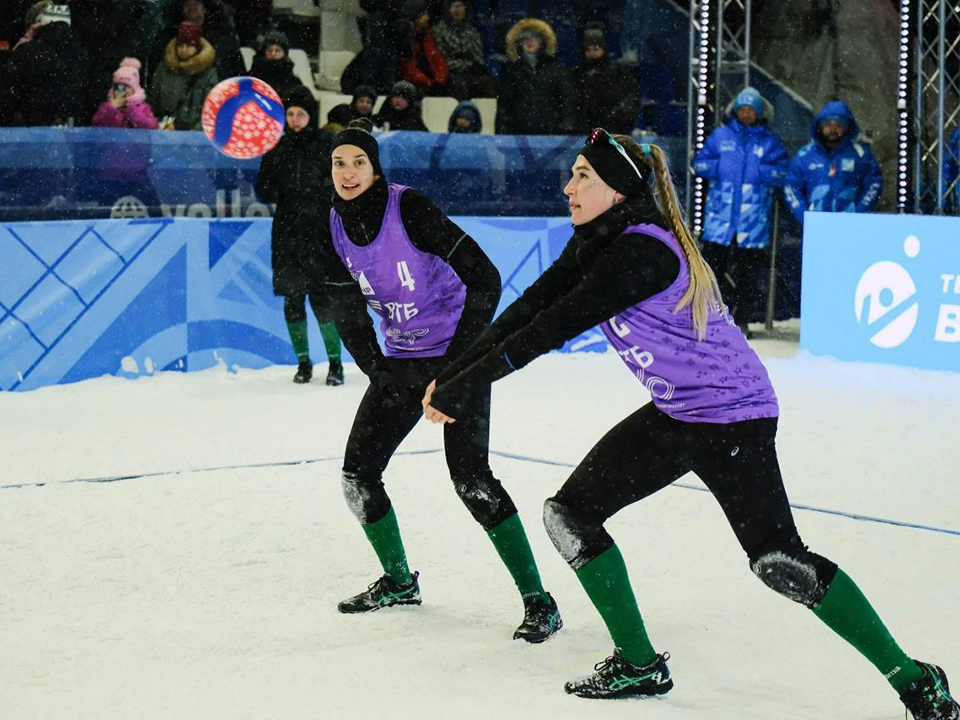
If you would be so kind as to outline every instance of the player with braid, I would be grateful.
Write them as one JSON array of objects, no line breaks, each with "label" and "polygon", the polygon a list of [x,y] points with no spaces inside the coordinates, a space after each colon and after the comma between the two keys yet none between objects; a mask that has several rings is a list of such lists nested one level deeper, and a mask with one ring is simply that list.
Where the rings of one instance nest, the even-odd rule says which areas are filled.
[{"label": "player with braid", "polygon": [[451,428],[471,411],[471,396],[597,324],[629,369],[651,394],[653,400],[616,425],[596,444],[557,493],[544,503],[544,520],[548,534],[577,577],[606,624],[616,649],[590,676],[566,684],[566,692],[587,698],[660,695],[672,688],[666,653],[658,653],[648,637],[620,550],[603,525],[615,513],[665,487],[689,471],[695,472],[718,500],[757,577],[771,589],[804,606],[875,665],[917,720],[957,720],[960,710],[951,696],[943,669],[913,660],[902,651],[853,580],[831,561],[809,550],[797,531],[782,480],[775,445],[779,407],[765,367],[723,307],[717,285],[683,220],[662,149],[596,128],[573,163],[572,178],[565,188],[575,232],[557,261],[428,387],[423,403],[427,418]]}]

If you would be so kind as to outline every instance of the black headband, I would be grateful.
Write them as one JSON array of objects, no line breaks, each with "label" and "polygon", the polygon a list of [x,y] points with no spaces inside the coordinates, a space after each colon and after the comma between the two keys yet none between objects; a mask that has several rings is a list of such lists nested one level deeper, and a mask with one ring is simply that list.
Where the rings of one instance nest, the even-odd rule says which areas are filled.
[{"label": "black headband", "polygon": [[601,128],[597,128],[588,137],[580,153],[590,164],[603,181],[613,189],[626,196],[638,196],[646,187],[646,178],[641,167],[611,135]]},{"label": "black headband", "polygon": [[331,154],[339,147],[345,145],[353,145],[363,150],[367,154],[375,175],[383,175],[379,158],[379,146],[377,140],[369,133],[363,130],[356,128],[348,128],[343,130],[336,135],[331,148]]}]

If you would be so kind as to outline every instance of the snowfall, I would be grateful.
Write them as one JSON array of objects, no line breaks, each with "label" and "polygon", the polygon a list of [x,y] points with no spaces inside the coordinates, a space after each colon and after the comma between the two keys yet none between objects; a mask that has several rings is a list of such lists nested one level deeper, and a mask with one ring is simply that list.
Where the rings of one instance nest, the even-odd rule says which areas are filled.
[{"label": "snowfall", "polygon": [[[440,429],[422,421],[401,447],[385,474],[413,568],[420,570],[423,605],[349,617],[336,613],[336,601],[362,590],[380,574],[379,564],[340,495],[340,467],[346,436],[367,380],[352,364],[342,388],[291,384],[292,366],[250,370],[222,367],[195,373],[163,373],[135,380],[107,377],[0,397],[0,718],[597,718],[891,720],[905,715],[897,697],[876,670],[804,609],[771,592],[755,579],[716,502],[692,475],[610,519],[608,527],[623,551],[651,638],[659,651],[670,651],[674,690],[657,700],[588,701],[564,695],[563,682],[587,673],[613,649],[602,622],[542,529],[541,506],[600,436],[649,397],[611,353],[548,356],[495,385],[490,462],[520,509],[546,585],[559,602],[565,628],[541,646],[511,640],[523,606],[492,545],[459,502],[445,471]],[[908,654],[942,665],[960,686],[960,375],[813,357],[782,338],[754,340],[781,399],[778,452],[799,528],[810,548],[836,561],[857,581]]]}]

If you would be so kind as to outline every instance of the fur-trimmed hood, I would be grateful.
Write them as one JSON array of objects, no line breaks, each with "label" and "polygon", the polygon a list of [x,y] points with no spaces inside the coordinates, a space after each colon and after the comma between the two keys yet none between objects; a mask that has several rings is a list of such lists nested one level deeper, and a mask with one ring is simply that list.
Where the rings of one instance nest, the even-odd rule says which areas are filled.
[{"label": "fur-trimmed hood", "polygon": [[214,65],[216,58],[216,52],[214,48],[205,38],[201,37],[201,48],[198,54],[185,61],[181,61],[178,56],[176,50],[177,39],[175,38],[169,41],[166,47],[163,60],[165,66],[171,71],[191,76],[201,74]]},{"label": "fur-trimmed hood", "polygon": [[543,54],[552,57],[556,55],[557,49],[557,42],[555,33],[550,25],[545,21],[534,18],[526,18],[515,23],[507,33],[505,41],[507,56],[511,62],[518,61],[520,53],[519,49],[520,39],[525,32],[537,32],[543,40]]}]

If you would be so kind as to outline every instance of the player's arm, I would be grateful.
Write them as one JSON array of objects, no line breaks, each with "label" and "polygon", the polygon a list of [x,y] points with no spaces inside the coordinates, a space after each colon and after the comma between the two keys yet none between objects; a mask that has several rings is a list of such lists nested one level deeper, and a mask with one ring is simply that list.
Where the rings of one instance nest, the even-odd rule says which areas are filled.
[{"label": "player's arm", "polygon": [[436,388],[431,399],[432,407],[450,417],[456,418],[468,398],[480,388],[525,366],[537,357],[562,346],[564,342],[609,319],[624,310],[667,289],[675,280],[680,268],[679,259],[665,244],[655,238],[639,234],[624,234],[599,255],[587,274],[572,289],[538,312],[533,320],[491,348],[471,365]]},{"label": "player's arm", "polygon": [[320,257],[325,277],[325,285],[331,294],[335,321],[338,332],[343,342],[361,370],[369,376],[374,370],[377,363],[382,363],[384,357],[379,345],[373,323],[367,310],[367,304],[360,289],[335,251],[329,225],[329,215],[320,217],[319,248]]}]

